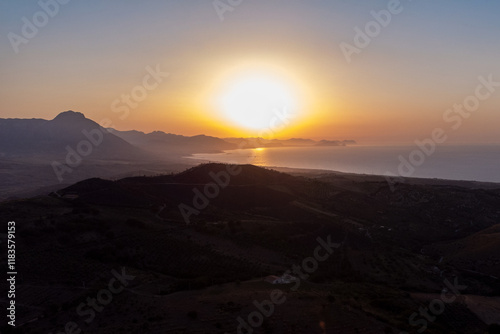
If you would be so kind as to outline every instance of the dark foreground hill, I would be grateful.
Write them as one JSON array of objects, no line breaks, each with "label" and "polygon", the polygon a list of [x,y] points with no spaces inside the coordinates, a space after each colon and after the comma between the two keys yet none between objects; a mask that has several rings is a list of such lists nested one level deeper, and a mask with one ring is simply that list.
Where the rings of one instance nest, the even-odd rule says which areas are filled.
[{"label": "dark foreground hill", "polygon": [[[204,164],[181,173],[154,177],[132,177],[115,181],[88,179],[46,196],[0,203],[0,216],[16,222],[18,331],[24,333],[61,332],[68,323],[87,333],[382,333],[417,332],[425,327],[426,333],[483,333],[494,330],[493,324],[499,322],[500,292],[500,258],[498,251],[498,228],[500,220],[500,186],[473,189],[451,185],[399,184],[393,192],[382,178],[333,174],[299,177],[249,165]],[[262,279],[270,275],[280,276],[287,272],[296,278],[287,284],[271,284]],[[123,273],[124,289],[118,289],[117,272]],[[269,302],[278,292],[282,298]],[[86,305],[94,297],[98,304]]]}]

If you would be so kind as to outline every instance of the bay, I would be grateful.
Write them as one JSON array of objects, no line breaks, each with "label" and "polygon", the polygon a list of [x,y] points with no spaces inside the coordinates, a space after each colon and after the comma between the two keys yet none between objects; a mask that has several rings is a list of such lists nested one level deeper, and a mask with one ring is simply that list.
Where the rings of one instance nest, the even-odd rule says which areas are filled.
[{"label": "bay", "polygon": [[468,146],[450,145],[437,146],[434,152],[429,155],[425,154],[416,145],[410,146],[382,146],[354,145],[352,146],[336,146],[322,147],[318,146],[298,147],[283,147],[231,150],[220,153],[202,154],[194,154],[188,158],[204,161],[244,164],[253,164],[258,166],[299,168],[329,170],[350,173],[377,175],[396,175],[426,178],[433,178],[455,180],[468,180],[490,182],[500,182],[500,145],[472,145]]}]

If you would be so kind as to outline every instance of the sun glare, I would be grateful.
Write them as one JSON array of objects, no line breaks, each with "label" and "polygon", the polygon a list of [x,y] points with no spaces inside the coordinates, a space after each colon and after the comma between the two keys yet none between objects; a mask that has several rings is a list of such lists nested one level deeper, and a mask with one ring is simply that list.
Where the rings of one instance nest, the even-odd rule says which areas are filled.
[{"label": "sun glare", "polygon": [[285,110],[289,113],[297,108],[297,102],[290,86],[283,80],[270,75],[258,74],[251,75],[247,74],[243,76],[232,80],[222,93],[219,99],[219,108],[223,113],[225,117],[233,123],[246,128],[257,130],[262,130],[274,126],[280,114]]}]

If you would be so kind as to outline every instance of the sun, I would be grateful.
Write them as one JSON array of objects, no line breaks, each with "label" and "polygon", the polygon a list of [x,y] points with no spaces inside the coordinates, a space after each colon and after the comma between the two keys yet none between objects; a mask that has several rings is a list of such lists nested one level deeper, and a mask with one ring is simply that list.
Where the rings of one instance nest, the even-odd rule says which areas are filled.
[{"label": "sun", "polygon": [[297,101],[292,88],[284,79],[267,74],[247,74],[229,81],[229,83],[220,95],[218,103],[220,110],[228,120],[235,124],[245,128],[256,130],[262,130],[284,124],[275,124],[281,121],[284,123],[287,121],[280,118],[285,113],[291,114],[297,107]]}]

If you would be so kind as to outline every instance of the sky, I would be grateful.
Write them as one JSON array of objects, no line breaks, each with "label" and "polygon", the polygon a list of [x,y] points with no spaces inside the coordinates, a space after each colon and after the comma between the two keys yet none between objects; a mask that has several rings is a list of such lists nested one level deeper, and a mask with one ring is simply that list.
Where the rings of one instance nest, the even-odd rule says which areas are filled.
[{"label": "sky", "polygon": [[[493,0],[412,0],[391,1],[367,0],[247,0],[121,1],[71,0],[12,1],[0,0],[0,118],[38,118],[51,119],[64,110],[77,111],[98,122],[105,120],[118,130],[162,131],[187,135],[207,134],[220,137],[261,135],[275,138],[354,139],[362,143],[407,143],[432,137],[433,130],[440,128],[446,132],[451,143],[500,143],[500,86],[495,84],[500,81],[500,2]],[[465,111],[449,110],[466,102],[471,106]]]}]

